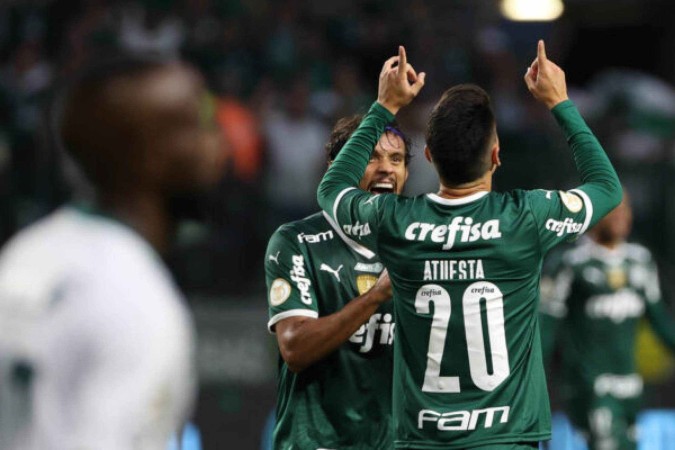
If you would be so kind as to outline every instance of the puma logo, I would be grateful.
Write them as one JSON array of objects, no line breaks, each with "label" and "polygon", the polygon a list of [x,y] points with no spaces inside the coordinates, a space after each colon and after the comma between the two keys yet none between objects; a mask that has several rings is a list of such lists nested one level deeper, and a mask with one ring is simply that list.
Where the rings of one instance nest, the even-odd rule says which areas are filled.
[{"label": "puma logo", "polygon": [[277,266],[279,263],[278,258],[280,254],[280,251],[279,251],[275,254],[277,255],[269,255],[268,257],[269,261],[273,261],[277,263]]},{"label": "puma logo", "polygon": [[337,269],[333,269],[329,266],[323,263],[322,263],[320,267],[320,270],[329,272],[333,274],[336,278],[338,282],[342,281],[340,279],[339,272],[343,267],[343,265],[340,265]]}]

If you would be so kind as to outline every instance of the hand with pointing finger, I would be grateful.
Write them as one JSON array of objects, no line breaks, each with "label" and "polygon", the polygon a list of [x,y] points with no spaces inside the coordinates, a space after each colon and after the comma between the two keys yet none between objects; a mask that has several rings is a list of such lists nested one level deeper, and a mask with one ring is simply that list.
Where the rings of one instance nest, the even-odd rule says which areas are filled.
[{"label": "hand with pointing finger", "polygon": [[543,40],[538,40],[537,56],[528,68],[524,78],[526,84],[529,90],[536,99],[545,104],[547,108],[551,109],[561,102],[568,99],[567,90],[564,71],[558,66],[547,58]]},{"label": "hand with pointing finger", "polygon": [[426,74],[423,72],[417,74],[412,65],[407,62],[407,56],[404,46],[399,46],[399,52],[398,56],[392,57],[385,62],[379,77],[378,97],[377,101],[394,115],[404,106],[410,103],[415,96],[419,93],[424,84]]}]

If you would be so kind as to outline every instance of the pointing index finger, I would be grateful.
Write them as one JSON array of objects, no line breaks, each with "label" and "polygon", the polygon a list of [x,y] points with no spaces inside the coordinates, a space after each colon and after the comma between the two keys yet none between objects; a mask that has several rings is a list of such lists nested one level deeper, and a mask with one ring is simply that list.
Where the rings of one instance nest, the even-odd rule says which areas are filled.
[{"label": "pointing index finger", "polygon": [[540,62],[540,63],[546,60],[547,59],[546,54],[544,41],[539,39],[538,43],[537,54],[537,58]]},{"label": "pointing index finger", "polygon": [[398,73],[399,77],[404,77],[406,76],[407,64],[407,57],[405,49],[403,46],[399,46]]}]

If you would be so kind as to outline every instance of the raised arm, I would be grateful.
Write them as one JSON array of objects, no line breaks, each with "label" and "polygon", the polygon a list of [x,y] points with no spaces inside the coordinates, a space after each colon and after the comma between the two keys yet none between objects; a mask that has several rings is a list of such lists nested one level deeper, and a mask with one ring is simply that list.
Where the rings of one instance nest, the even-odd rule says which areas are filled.
[{"label": "raised arm", "polygon": [[528,88],[534,97],[550,109],[562,130],[572,151],[575,162],[583,184],[576,189],[571,191],[582,199],[586,208],[586,218],[584,229],[589,228],[620,203],[622,196],[622,189],[617,175],[602,147],[585,122],[572,102],[568,99],[565,76],[561,68],[547,58],[544,43],[541,39],[538,43],[537,56],[527,71],[524,78]]},{"label": "raised arm", "polygon": [[[364,118],[359,127],[353,134],[340,152],[320,183],[317,195],[319,205],[332,217],[340,222],[335,215],[338,205],[345,194],[349,190],[357,188],[370,158],[371,153],[386,126],[401,108],[411,102],[424,85],[425,74],[416,72],[408,62],[405,50],[401,45],[398,55],[387,60],[384,64],[379,77],[378,98]],[[356,220],[362,219],[357,208],[347,216]]]}]

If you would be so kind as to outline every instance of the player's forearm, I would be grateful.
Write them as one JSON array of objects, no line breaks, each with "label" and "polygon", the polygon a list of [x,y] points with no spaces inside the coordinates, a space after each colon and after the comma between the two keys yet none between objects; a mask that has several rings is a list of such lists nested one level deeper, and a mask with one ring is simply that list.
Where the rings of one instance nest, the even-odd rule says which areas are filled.
[{"label": "player's forearm", "polygon": [[662,302],[647,303],[647,316],[655,333],[670,350],[671,352],[675,353],[675,322],[664,306]]},{"label": "player's forearm", "polygon": [[287,328],[278,337],[282,356],[291,371],[298,373],[317,362],[336,350],[350,338],[375,312],[383,300],[378,294],[369,291],[351,301],[340,311],[317,319],[308,319]]},{"label": "player's forearm", "polygon": [[593,218],[600,218],[610,211],[619,204],[622,198],[622,189],[616,172],[599,142],[585,122],[572,102],[567,100],[554,107],[552,112],[563,132],[572,151],[577,169],[584,184],[580,187],[592,200],[594,209]]},{"label": "player's forearm", "polygon": [[386,109],[377,103],[373,104],[357,129],[352,135],[329,168],[323,178],[318,188],[317,198],[320,206],[332,216],[332,206],[338,195],[345,189],[351,187],[357,187],[364,173],[372,152],[387,124],[393,120],[394,116]]}]

